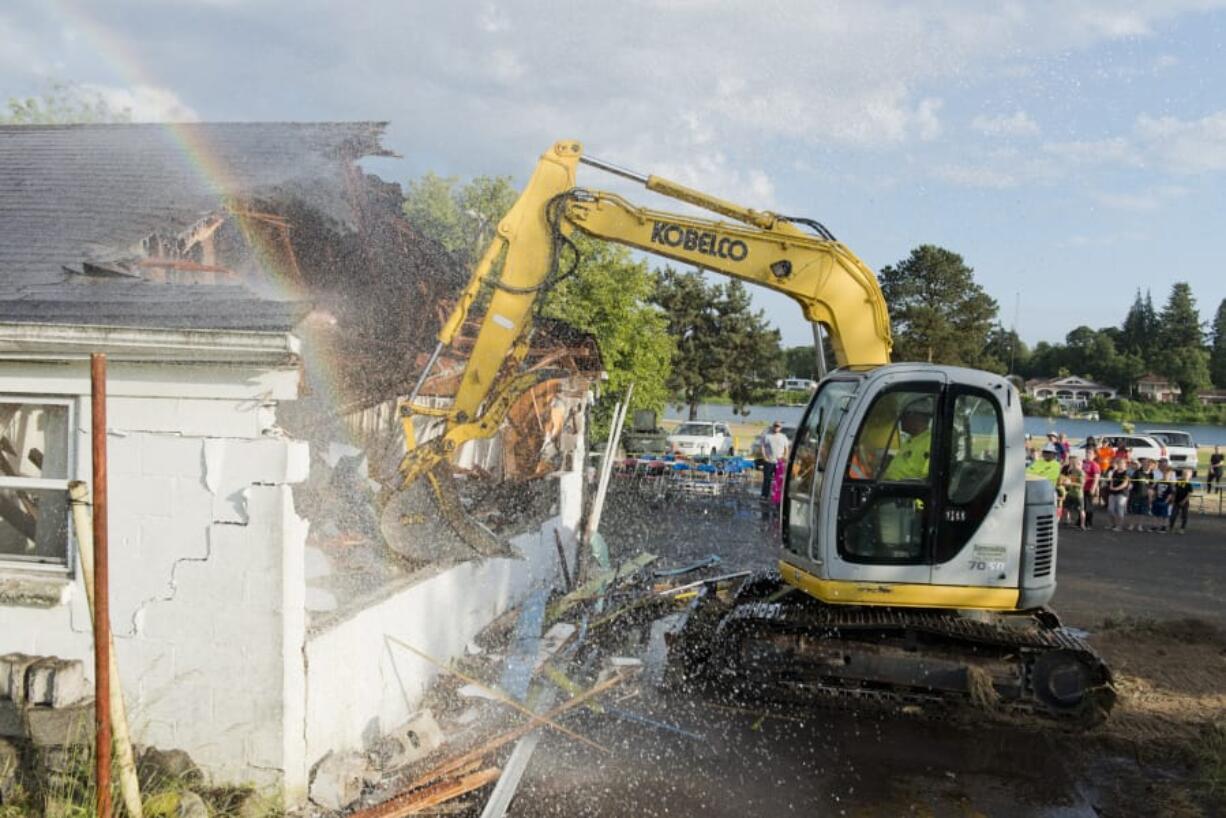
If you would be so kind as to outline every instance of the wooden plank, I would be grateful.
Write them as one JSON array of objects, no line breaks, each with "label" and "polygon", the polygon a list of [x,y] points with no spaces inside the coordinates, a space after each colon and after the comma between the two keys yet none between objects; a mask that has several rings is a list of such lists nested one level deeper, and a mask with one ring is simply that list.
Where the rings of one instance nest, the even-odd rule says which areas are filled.
[{"label": "wooden plank", "polygon": [[619,673],[583,692],[544,714],[536,715],[528,722],[493,738],[468,752],[443,762],[420,776],[406,787],[406,791],[413,791],[431,784],[441,778],[455,775],[456,771],[483,758],[544,724],[551,724],[553,720],[627,680],[633,673]]},{"label": "wooden plank", "polygon": [[413,792],[395,797],[381,804],[351,814],[348,818],[402,818],[446,802],[484,786],[498,778],[501,772],[498,767],[489,767],[457,778],[444,780]]}]

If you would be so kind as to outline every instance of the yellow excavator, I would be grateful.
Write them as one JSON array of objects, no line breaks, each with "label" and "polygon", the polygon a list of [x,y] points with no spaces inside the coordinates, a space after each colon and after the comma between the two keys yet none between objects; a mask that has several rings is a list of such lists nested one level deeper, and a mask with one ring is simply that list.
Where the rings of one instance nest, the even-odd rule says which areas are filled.
[{"label": "yellow excavator", "polygon": [[[709,600],[691,614],[682,637],[687,665],[707,679],[804,700],[820,695],[924,706],[952,699],[1090,722],[1106,714],[1115,701],[1109,668],[1045,606],[1055,590],[1057,522],[1052,484],[1026,479],[1021,398],[1008,379],[986,372],[940,365],[890,362],[891,336],[886,304],[874,273],[819,222],[745,208],[661,178],[641,175],[585,155],[578,141],[560,141],[542,156],[525,189],[502,221],[438,337],[438,344],[401,409],[407,452],[401,464],[402,493],[383,514],[388,541],[435,544],[431,538],[454,536],[479,554],[505,553],[495,537],[464,517],[450,479],[450,458],[464,442],[494,435],[514,401],[551,372],[521,370],[530,343],[534,312],[551,286],[574,270],[578,254],[569,238],[575,231],[770,288],[794,299],[814,326],[819,368],[824,365],[823,327],[838,366],[822,378],[796,433],[783,492],[779,570],[745,583],[732,604]],[[487,302],[453,402],[442,408],[418,403],[421,386],[487,291]],[[593,166],[730,221],[639,208],[617,194],[576,186],[578,165]],[[445,526],[429,513],[430,504],[442,510]]]}]

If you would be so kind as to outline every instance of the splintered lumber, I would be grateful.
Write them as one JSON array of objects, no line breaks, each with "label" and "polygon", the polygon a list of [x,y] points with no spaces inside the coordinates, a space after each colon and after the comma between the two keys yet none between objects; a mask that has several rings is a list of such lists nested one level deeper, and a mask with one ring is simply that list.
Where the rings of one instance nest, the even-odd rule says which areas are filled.
[{"label": "splintered lumber", "polygon": [[547,623],[555,621],[568,610],[578,604],[599,597],[607,585],[623,582],[656,560],[657,556],[647,553],[641,553],[631,560],[621,565],[615,570],[602,571],[581,586],[550,605],[546,618]]},{"label": "splintered lumber", "polygon": [[434,783],[441,778],[455,775],[457,771],[462,769],[537,728],[551,723],[556,718],[620,684],[634,674],[623,671],[575,696],[544,714],[534,714],[532,719],[524,724],[497,736],[461,756],[445,761],[420,776],[406,788],[406,792],[412,792]]},{"label": "splintered lumber", "polygon": [[674,595],[706,585],[725,582],[734,579],[748,576],[753,572],[747,571],[739,571],[710,577],[679,586],[666,589],[658,592],[659,596],[665,596]]},{"label": "splintered lumber", "polygon": [[441,781],[413,792],[394,797],[383,803],[352,814],[347,818],[401,818],[441,804],[484,786],[498,778],[501,772],[498,767],[490,767],[458,777]]},{"label": "splintered lumber", "polygon": [[384,635],[388,641],[412,653],[445,672],[449,673],[474,686],[494,700],[510,707],[536,720],[543,720],[545,725],[573,739],[604,753],[609,752],[607,748],[552,721],[548,715],[540,716],[524,705],[497,689],[484,684],[478,680],[438,660],[410,645],[390,635]]}]

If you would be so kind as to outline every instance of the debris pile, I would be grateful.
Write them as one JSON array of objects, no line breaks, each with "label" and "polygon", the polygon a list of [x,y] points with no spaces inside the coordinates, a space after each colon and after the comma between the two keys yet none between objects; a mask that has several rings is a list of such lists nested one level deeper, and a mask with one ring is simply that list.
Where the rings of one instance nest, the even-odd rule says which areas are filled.
[{"label": "debris pile", "polygon": [[702,737],[644,712],[653,693],[667,685],[668,638],[680,628],[686,609],[704,587],[724,593],[746,573],[717,574],[695,581],[691,577],[719,568],[717,556],[672,569],[653,570],[658,558],[642,552],[617,567],[597,568],[578,587],[534,591],[522,607],[507,614],[470,643],[463,659],[446,663],[416,646],[388,636],[389,650],[406,654],[443,671],[417,714],[365,753],[327,757],[313,772],[311,800],[321,810],[369,818],[397,818],[433,810],[446,803],[467,814],[501,817],[509,806],[543,731],[604,754],[610,750],[589,737],[597,719],[615,719],[693,739]]}]

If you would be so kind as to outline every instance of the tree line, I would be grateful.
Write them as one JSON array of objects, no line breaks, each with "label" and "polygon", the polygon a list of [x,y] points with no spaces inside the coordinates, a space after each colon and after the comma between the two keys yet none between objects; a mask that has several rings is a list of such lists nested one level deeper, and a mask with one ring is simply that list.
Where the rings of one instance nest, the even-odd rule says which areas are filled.
[{"label": "tree line", "polygon": [[[998,304],[974,281],[973,271],[957,253],[930,245],[921,245],[904,260],[884,268],[878,277],[890,311],[894,342],[894,361],[920,361],[967,366],[1028,379],[1075,375],[1115,387],[1123,396],[1135,395],[1139,379],[1154,373],[1179,386],[1183,401],[1194,404],[1198,393],[1210,387],[1226,388],[1226,300],[1222,301],[1209,327],[1202,324],[1190,284],[1175,281],[1161,311],[1155,308],[1151,292],[1138,293],[1120,324],[1094,328],[1084,325],[1071,330],[1062,342],[1041,341],[1031,348],[1000,322]],[[812,345],[788,348],[781,352],[791,373],[811,377],[815,372]]]},{"label": "tree line", "polygon": [[[751,303],[747,288],[737,280],[711,282],[701,272],[649,266],[626,248],[577,235],[573,237],[579,256],[577,274],[565,279],[545,298],[541,314],[560,319],[596,336],[609,377],[606,393],[617,397],[634,381],[632,408],[661,409],[668,401],[685,405],[694,419],[700,404],[717,396],[728,399],[736,412],[773,397],[775,381],[788,376],[816,378],[818,373],[813,345],[781,347],[779,333]],[[1162,310],[1155,309],[1150,292],[1140,293],[1119,326],[1076,327],[1060,343],[1041,342],[1031,348],[1000,322],[998,303],[975,281],[974,271],[958,253],[927,243],[879,272],[879,282],[889,310],[894,340],[893,359],[965,366],[1026,378],[1077,375],[1115,387],[1123,395],[1134,394],[1138,379],[1152,372],[1178,384],[1187,403],[1212,384],[1226,389],[1226,300],[1211,327],[1202,327],[1191,287],[1185,282],[1175,283]],[[462,266],[471,267],[518,194],[508,177],[479,177],[467,182],[427,174],[409,183],[403,210],[418,231],[440,243]],[[610,406],[598,406],[597,423],[603,426]]]}]

